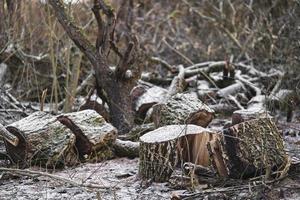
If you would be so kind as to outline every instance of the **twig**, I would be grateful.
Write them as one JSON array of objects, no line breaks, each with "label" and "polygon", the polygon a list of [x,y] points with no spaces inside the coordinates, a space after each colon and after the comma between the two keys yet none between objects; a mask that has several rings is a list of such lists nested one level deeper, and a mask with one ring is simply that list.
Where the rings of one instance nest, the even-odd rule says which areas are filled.
[{"label": "twig", "polygon": [[[91,72],[82,82],[76,89],[75,95],[76,94],[77,94],[81,92],[86,86],[94,82],[95,82],[95,80],[94,73]],[[62,108],[63,104],[64,106],[65,100],[65,99],[61,101],[58,105],[59,108]],[[93,83],[92,85],[94,85]]]},{"label": "twig", "polygon": [[261,90],[252,83],[244,78],[238,73],[235,75],[236,79],[240,80],[240,81],[254,90],[256,94],[256,96],[261,95]]},{"label": "twig", "polygon": [[16,106],[17,104],[19,108],[20,106],[24,111],[26,109],[17,99],[6,90],[4,92],[6,96],[7,96],[13,101]]},{"label": "twig", "polygon": [[178,68],[179,68],[179,72],[177,76],[173,79],[169,88],[168,93],[166,99],[167,99],[176,94],[177,93],[183,92],[184,86],[184,73],[185,75],[184,71],[184,67],[181,65],[179,65]]},{"label": "twig", "polygon": [[[61,176],[51,174],[44,172],[36,171],[25,169],[21,169],[5,168],[1,167],[0,170],[0,171],[14,173],[21,175],[28,176],[41,176],[50,178],[56,180],[66,183],[67,183],[73,186],[80,187],[92,188],[108,190],[106,189],[112,189],[112,187],[108,186],[104,186],[96,184],[86,183],[79,183],[75,181],[65,178]],[[115,189],[117,189],[116,187]]]},{"label": "twig", "polygon": [[[194,65],[194,63],[187,57],[171,46],[165,39],[164,37],[162,40],[170,49],[171,49],[176,53],[186,60],[189,64]],[[201,71],[198,72],[203,75],[214,87],[218,88],[218,86],[216,84],[208,75]]]},{"label": "twig", "polygon": [[155,63],[159,63],[160,64],[164,67],[170,71],[174,70],[173,69],[173,67],[168,63],[164,60],[158,57],[151,57],[150,60],[151,61]]},{"label": "twig", "polygon": [[171,50],[172,50],[177,54],[183,58],[186,62],[192,65],[194,65],[194,64],[191,60],[176,49],[169,44],[165,39],[164,37],[162,40]]},{"label": "twig", "polygon": [[271,97],[275,96],[278,91],[279,90],[282,83],[283,78],[283,74],[280,74],[279,77],[279,79],[274,87],[271,92],[269,96]]},{"label": "twig", "polygon": [[240,110],[244,110],[244,108],[237,100],[234,96],[230,95],[228,95],[229,100],[233,101],[235,104]]}]

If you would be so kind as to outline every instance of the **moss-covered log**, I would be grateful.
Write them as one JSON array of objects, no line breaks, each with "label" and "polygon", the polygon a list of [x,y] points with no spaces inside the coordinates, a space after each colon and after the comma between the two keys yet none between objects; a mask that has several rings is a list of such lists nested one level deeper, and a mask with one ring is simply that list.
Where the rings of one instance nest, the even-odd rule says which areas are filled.
[{"label": "moss-covered log", "polygon": [[100,160],[112,157],[112,151],[110,147],[117,137],[117,130],[111,125],[106,122],[103,117],[99,115],[96,111],[90,110],[86,110],[78,112],[65,114],[64,115],[54,116],[44,112],[36,112],[29,116],[6,127],[7,130],[18,138],[19,142],[17,146],[14,146],[7,142],[5,143],[7,152],[13,161],[23,167],[34,165],[41,165],[49,167],[59,167],[65,165],[73,165],[84,159],[95,159]]},{"label": "moss-covered log", "polygon": [[196,97],[190,94],[177,94],[168,99],[166,103],[157,104],[153,106],[153,110],[151,118],[157,128],[158,127],[174,124],[193,124],[205,127],[210,123],[214,116],[214,111]]}]

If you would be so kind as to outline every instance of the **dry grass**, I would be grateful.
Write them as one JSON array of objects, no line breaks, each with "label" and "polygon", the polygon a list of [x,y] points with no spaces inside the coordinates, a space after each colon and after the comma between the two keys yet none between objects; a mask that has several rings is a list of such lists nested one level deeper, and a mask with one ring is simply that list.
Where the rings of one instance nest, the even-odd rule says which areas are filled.
[{"label": "dry grass", "polygon": [[[299,64],[299,28],[300,22],[298,13],[300,6],[298,1],[289,1],[283,0],[271,1],[213,0],[206,0],[196,1],[192,0],[140,1],[134,0],[134,11],[135,21],[133,25],[133,31],[138,35],[140,40],[149,56],[155,56],[165,59],[171,64],[178,64],[182,63],[187,66],[191,62],[195,63],[208,60],[226,60],[233,56],[234,60],[249,60],[264,70],[281,67],[287,70],[294,79],[289,78],[289,82],[299,80],[295,73]],[[78,54],[78,50],[66,35],[53,15],[50,7],[37,1],[24,0],[19,9],[9,22],[9,44],[14,47],[6,58],[12,60],[10,68],[12,75],[10,80],[19,98],[30,100],[37,100],[44,89],[48,89],[49,93],[45,101],[54,104],[53,110],[57,110],[57,104],[66,96],[65,111],[70,110],[73,99],[75,95],[74,90],[91,68],[85,58]],[[66,5],[72,15],[75,22],[82,27],[83,31],[90,40],[94,42],[96,37],[96,24],[93,20],[90,1]],[[116,28],[116,37],[120,47],[124,42],[124,30],[126,26],[128,16],[119,11],[122,0],[111,0],[112,4],[119,13],[119,24]],[[153,69],[156,67],[145,62],[145,70]],[[110,60],[116,60],[115,56],[111,54]]]}]

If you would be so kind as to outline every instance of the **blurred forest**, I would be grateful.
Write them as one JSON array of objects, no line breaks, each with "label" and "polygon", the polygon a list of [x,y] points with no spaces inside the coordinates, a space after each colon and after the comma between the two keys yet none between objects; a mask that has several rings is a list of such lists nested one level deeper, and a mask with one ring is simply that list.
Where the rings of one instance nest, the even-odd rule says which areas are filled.
[{"label": "blurred forest", "polygon": [[[258,69],[262,71],[268,71],[272,69],[280,69],[285,72],[285,87],[293,89],[298,88],[299,75],[296,73],[299,68],[299,12],[299,2],[295,0],[291,1],[278,0],[274,1],[241,1],[237,0],[211,1],[202,0],[198,1],[177,0],[173,1],[130,1],[132,12],[128,13],[126,5],[122,1],[112,0],[111,4],[118,14],[117,23],[115,34],[116,41],[120,47],[124,46],[124,36],[129,25],[138,38],[147,57],[142,66],[145,71],[155,71],[158,65],[148,60],[152,57],[158,57],[166,61],[171,65],[182,64],[187,67],[196,63],[207,61],[229,60],[233,62],[244,62],[251,63]],[[3,0],[1,14],[1,48],[0,61],[8,65],[5,82],[7,87],[11,87],[13,93],[18,99],[28,101],[41,101],[41,93],[47,88],[46,102],[51,104],[54,112],[58,110],[61,101],[67,97],[64,107],[68,111],[76,94],[74,90],[86,77],[92,69],[91,65],[61,27],[54,15],[49,4],[36,1],[12,1],[10,8],[6,7]],[[97,25],[91,11],[92,1],[74,1],[65,5],[73,19],[93,44],[96,39]],[[109,59],[114,63],[118,62],[116,55],[110,54]],[[91,87],[87,87],[81,91],[81,95],[86,95]],[[266,92],[270,91],[271,84],[265,86]]]}]

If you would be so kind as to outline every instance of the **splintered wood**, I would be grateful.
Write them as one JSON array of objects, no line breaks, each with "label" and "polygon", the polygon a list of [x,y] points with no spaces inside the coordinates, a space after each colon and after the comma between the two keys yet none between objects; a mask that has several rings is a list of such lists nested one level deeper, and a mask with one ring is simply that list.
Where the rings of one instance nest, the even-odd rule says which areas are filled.
[{"label": "splintered wood", "polygon": [[99,160],[106,159],[112,157],[112,151],[110,147],[117,137],[117,130],[111,125],[106,122],[103,117],[99,115],[96,111],[90,110],[86,110],[78,112],[65,114],[57,116],[54,116],[44,112],[36,112],[29,116],[6,127],[9,132],[18,138],[19,141],[16,147],[9,142],[5,142],[7,152],[13,162],[23,167],[34,165],[40,165],[50,167],[59,167],[65,165],[74,165],[85,159],[89,159],[93,158]]},{"label": "splintered wood", "polygon": [[193,163],[197,166],[201,166],[206,169],[212,169],[211,174],[217,172],[218,176],[236,178],[247,178],[276,171],[281,170],[286,166],[288,158],[284,150],[283,141],[273,121],[268,118],[260,118],[240,123],[223,130],[223,132],[214,132],[196,125],[170,125],[159,128],[146,134],[140,138],[140,155],[139,174],[144,179],[160,182],[165,181],[169,179],[175,167],[182,163],[189,162]]}]

